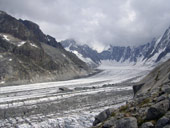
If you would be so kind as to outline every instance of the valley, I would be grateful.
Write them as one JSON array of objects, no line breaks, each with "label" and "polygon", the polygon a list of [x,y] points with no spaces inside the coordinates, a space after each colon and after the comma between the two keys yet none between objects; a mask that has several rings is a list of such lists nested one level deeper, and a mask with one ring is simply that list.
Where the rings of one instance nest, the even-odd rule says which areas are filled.
[{"label": "valley", "polygon": [[[144,92],[151,93],[155,89],[151,87],[157,88],[158,94],[160,90],[156,87],[163,86],[169,75],[169,60],[163,66],[159,65],[170,58],[170,28],[169,26],[159,39],[158,37],[147,43],[137,46],[119,46],[110,44],[108,49],[104,49],[102,52],[98,52],[86,44],[81,45],[73,39],[60,40],[58,43],[55,38],[42,32],[38,24],[27,20],[18,19],[0,10],[0,93],[0,127],[5,128],[85,128],[90,127],[94,124],[100,123],[99,127],[107,116],[101,117],[102,119],[95,118],[99,113],[108,108],[116,108],[133,100],[134,93],[138,92],[139,94]],[[161,89],[164,90],[160,95],[166,92],[169,85]],[[129,116],[130,115],[126,113],[117,118]],[[159,66],[148,75],[147,75],[155,66]],[[141,116],[142,110],[137,115]],[[114,116],[111,112],[107,115]],[[136,90],[133,92],[132,87]],[[133,111],[137,111],[135,107]],[[161,97],[158,101],[163,99]]]},{"label": "valley", "polygon": [[125,101],[130,100],[133,96],[132,86],[134,82],[138,81],[144,76],[152,69],[149,67],[127,66],[123,65],[123,66],[118,65],[112,66],[107,63],[104,63],[98,68],[103,71],[95,75],[89,77],[71,80],[54,82],[32,84],[11,86],[0,87],[0,126],[3,127],[34,128],[34,127],[43,128],[84,128],[92,126],[94,119],[95,115],[109,107],[117,107],[125,103]]}]

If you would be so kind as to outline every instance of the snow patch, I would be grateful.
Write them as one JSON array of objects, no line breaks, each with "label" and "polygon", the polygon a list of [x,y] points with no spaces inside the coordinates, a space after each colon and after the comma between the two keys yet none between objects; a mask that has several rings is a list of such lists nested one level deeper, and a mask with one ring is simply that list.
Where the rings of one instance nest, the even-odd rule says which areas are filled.
[{"label": "snow patch", "polygon": [[39,48],[38,47],[38,46],[32,43],[29,44],[33,47]]},{"label": "snow patch", "polygon": [[0,84],[4,84],[5,82],[6,81],[1,81]]},{"label": "snow patch", "polygon": [[165,54],[167,55],[162,58],[161,59],[159,62],[159,63],[163,63],[164,62],[170,58],[170,53],[167,53],[169,54]]},{"label": "snow patch", "polygon": [[157,40],[154,46],[154,48],[152,52],[151,53],[152,55],[155,50],[157,46],[162,38],[162,36],[160,36]]},{"label": "snow patch", "polygon": [[19,41],[18,47],[19,47],[25,44],[27,42],[25,41],[21,41],[20,43]]},{"label": "snow patch", "polygon": [[10,38],[9,40],[7,35],[3,35],[3,39],[7,40],[5,41],[10,41]]},{"label": "snow patch", "polygon": [[69,46],[64,49],[66,50],[73,53],[81,60],[88,64],[92,65],[96,65],[96,63],[95,63],[89,58],[85,57],[77,51],[73,50],[70,50],[70,48],[72,44],[69,45]]},{"label": "snow patch", "polygon": [[78,58],[85,62],[89,64],[94,64],[94,62],[89,58],[84,57],[83,55],[76,51],[72,51]]},{"label": "snow patch", "polygon": [[156,60],[157,60],[158,56],[164,51],[165,51],[166,47],[165,48],[160,50],[156,53],[153,55],[155,56],[153,56],[146,61],[145,64],[148,65],[154,65]]},{"label": "snow patch", "polygon": [[61,55],[64,57],[66,57],[66,55],[64,54]]},{"label": "snow patch", "polygon": [[47,40],[48,41],[50,42],[50,39],[48,37]]},{"label": "snow patch", "polygon": [[11,57],[9,60],[10,61],[12,61]]}]

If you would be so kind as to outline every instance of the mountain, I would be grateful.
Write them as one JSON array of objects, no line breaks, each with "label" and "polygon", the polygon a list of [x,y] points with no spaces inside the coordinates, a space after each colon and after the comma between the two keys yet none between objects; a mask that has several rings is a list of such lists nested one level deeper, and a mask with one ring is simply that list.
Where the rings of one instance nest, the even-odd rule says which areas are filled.
[{"label": "mountain", "polygon": [[[105,50],[100,53],[90,48],[89,46],[85,45],[79,45],[73,40],[66,40],[61,42],[62,46],[67,49],[65,50],[71,51],[80,57],[83,61],[87,62],[85,59],[85,58],[91,61],[90,62],[92,61],[97,64],[100,64],[101,61],[106,60],[117,62],[121,64],[122,63],[138,64],[147,65],[154,65],[158,63],[163,62],[169,58],[170,58],[170,27],[169,27],[162,36],[161,35],[158,39],[154,38],[150,43],[148,43],[135,47],[126,46],[128,47],[122,46],[114,46],[110,45],[110,47],[106,50]],[[82,58],[83,56],[83,60]]]},{"label": "mountain", "polygon": [[69,51],[77,55],[81,60],[85,62],[90,66],[95,67],[99,65],[100,63],[100,57],[96,50],[94,50],[87,45],[78,45],[75,40],[71,39],[66,39],[68,40],[61,41],[62,46],[68,51]]},{"label": "mountain", "polygon": [[151,42],[146,44],[135,47],[130,47],[110,46],[110,48],[109,49],[104,51],[101,53],[100,54],[100,59],[103,60],[113,60],[117,62],[123,63],[125,62],[137,64],[148,64],[152,65],[159,62],[167,60],[170,56],[170,28],[168,28],[162,36],[157,39],[154,38]]},{"label": "mountain", "polygon": [[38,25],[30,21],[24,20],[18,20],[15,18],[0,10],[0,84],[13,84],[30,83],[47,81],[58,80],[63,80],[70,79],[82,76],[87,75],[90,71],[89,67],[82,61],[76,57],[76,55],[69,52],[64,49],[61,44],[56,41],[53,37],[44,34],[40,29]]},{"label": "mountain", "polygon": [[[170,69],[170,59],[168,59],[168,60],[154,68],[151,72],[133,86],[134,98],[126,103],[125,105],[121,106],[118,108],[109,108],[100,113],[96,116],[94,121],[93,124],[94,126],[90,128],[126,128],[128,125],[128,128],[168,128],[170,123]],[[154,56],[158,57],[154,60],[156,61],[160,61],[157,59],[161,58],[165,57],[168,53],[169,54],[168,50],[164,50],[168,48],[168,46],[166,46],[170,43],[168,41],[169,37],[167,36],[168,38],[164,38],[167,33],[167,30],[164,35],[160,40],[155,43],[154,43],[156,47],[150,51],[150,56],[145,58],[149,59]],[[162,56],[162,54],[165,55],[165,56]]]}]

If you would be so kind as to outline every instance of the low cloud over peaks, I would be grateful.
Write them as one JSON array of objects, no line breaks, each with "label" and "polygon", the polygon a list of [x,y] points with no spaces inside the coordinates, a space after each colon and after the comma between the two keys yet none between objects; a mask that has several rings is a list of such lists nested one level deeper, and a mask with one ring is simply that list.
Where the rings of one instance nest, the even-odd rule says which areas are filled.
[{"label": "low cloud over peaks", "polygon": [[157,37],[164,32],[166,28],[170,26],[170,14],[169,16],[170,8],[170,1],[164,0],[104,0],[106,1],[98,0],[49,0],[51,1],[43,0],[30,0],[26,1],[20,0],[0,0],[0,9],[16,17],[30,20],[37,23],[45,33],[54,36],[58,40],[63,40],[69,38],[74,38],[80,42],[88,44],[98,49],[101,49],[107,46],[108,44],[125,46],[130,45],[137,45],[149,42],[153,37]]}]

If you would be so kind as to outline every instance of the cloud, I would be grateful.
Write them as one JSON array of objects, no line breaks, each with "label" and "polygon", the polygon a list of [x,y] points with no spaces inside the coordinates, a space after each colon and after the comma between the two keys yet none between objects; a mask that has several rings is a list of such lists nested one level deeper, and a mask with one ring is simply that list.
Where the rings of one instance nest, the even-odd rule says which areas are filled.
[{"label": "cloud", "polygon": [[170,1],[164,0],[104,0],[41,0],[29,0],[25,1],[21,0],[0,0],[0,9],[5,11],[10,14],[18,18],[28,19],[37,23],[45,33],[54,36],[58,40],[63,40],[69,38],[75,38],[79,42],[83,44],[88,44],[96,48],[101,49],[105,47],[110,44],[115,45],[127,46],[128,45],[137,45],[149,42],[152,38],[160,36],[170,24]]}]

